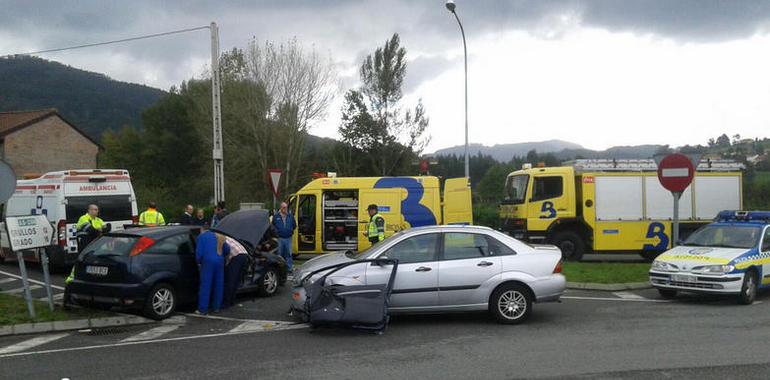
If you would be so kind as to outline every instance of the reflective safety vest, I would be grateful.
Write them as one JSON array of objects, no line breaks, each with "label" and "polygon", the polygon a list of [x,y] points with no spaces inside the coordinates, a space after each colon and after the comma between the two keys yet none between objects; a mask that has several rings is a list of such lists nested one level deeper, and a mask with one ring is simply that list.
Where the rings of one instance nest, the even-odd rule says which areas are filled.
[{"label": "reflective safety vest", "polygon": [[91,217],[88,213],[79,218],[75,229],[79,230],[83,229],[86,225],[90,223],[93,228],[98,230],[102,229],[104,225],[104,221],[98,217]]},{"label": "reflective safety vest", "polygon": [[370,221],[368,225],[368,231],[367,236],[370,241],[374,242],[378,242],[384,240],[385,236],[385,221],[383,217],[378,213],[371,217]]},{"label": "reflective safety vest", "polygon": [[152,226],[165,225],[165,221],[163,215],[155,209],[149,208],[140,214],[139,219],[139,224],[146,226]]},{"label": "reflective safety vest", "polygon": [[65,280],[65,284],[69,284],[73,282],[74,281],[75,273],[75,267],[73,266],[69,275]]}]

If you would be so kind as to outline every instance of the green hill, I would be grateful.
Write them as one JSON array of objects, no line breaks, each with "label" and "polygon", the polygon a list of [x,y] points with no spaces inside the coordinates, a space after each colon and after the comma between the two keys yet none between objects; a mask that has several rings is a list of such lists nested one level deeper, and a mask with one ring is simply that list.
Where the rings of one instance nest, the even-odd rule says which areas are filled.
[{"label": "green hill", "polygon": [[141,127],[141,112],[166,94],[164,91],[147,86],[117,81],[104,75],[78,69],[55,62],[34,57],[18,56],[7,58],[0,58],[0,111],[14,111],[56,108],[62,116],[96,139],[100,139],[102,132],[109,129],[117,130],[124,126]]}]

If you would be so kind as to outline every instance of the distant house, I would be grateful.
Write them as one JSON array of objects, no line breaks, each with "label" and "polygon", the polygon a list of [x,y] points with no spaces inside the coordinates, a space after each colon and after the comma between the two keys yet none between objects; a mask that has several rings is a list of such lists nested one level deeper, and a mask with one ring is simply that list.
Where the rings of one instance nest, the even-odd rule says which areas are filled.
[{"label": "distant house", "polygon": [[28,174],[35,174],[68,169],[97,168],[97,155],[101,147],[98,143],[74,125],[60,116],[55,108],[36,111],[0,112],[0,158],[9,163],[19,177]]}]

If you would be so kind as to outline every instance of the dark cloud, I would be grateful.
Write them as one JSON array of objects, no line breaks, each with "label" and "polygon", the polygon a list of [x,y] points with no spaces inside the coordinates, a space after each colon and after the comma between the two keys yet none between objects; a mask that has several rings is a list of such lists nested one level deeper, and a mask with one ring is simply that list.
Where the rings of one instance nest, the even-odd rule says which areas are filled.
[{"label": "dark cloud", "polygon": [[[356,67],[361,58],[379,46],[394,32],[400,33],[405,47],[419,57],[412,61],[407,85],[410,90],[453,64],[440,57],[444,52],[458,47],[458,31],[454,20],[445,8],[443,0],[417,1],[406,0],[374,1],[309,0],[305,1],[152,1],[144,0],[122,1],[26,1],[0,0],[0,36],[11,37],[0,43],[0,55],[25,51],[87,43],[208,24],[215,19],[221,27],[222,50],[245,45],[251,38],[281,40],[295,37],[305,44],[330,53],[335,61]],[[459,13],[470,39],[488,33],[522,29],[542,38],[559,38],[559,33],[539,33],[554,27],[557,31],[563,15],[578,25],[670,38],[682,42],[709,42],[743,38],[766,31],[770,22],[770,1],[727,0],[456,0]],[[92,56],[95,60],[110,54],[125,55],[136,61],[150,62],[166,77],[165,83],[175,83],[191,75],[179,72],[179,62],[205,58],[208,53],[207,32],[202,31],[189,34],[73,52],[79,56]]]}]

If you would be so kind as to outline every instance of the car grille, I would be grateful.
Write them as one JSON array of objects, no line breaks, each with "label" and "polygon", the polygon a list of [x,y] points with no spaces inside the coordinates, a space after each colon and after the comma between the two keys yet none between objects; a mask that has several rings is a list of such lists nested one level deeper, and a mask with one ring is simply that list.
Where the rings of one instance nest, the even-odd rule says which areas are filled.
[{"label": "car grille", "polygon": [[655,284],[673,286],[685,288],[704,289],[722,289],[725,287],[721,284],[703,283],[697,283],[681,282],[675,281],[661,280],[656,278],[651,281]]}]

